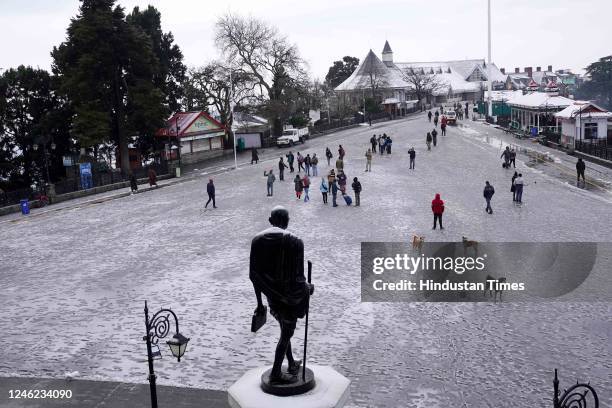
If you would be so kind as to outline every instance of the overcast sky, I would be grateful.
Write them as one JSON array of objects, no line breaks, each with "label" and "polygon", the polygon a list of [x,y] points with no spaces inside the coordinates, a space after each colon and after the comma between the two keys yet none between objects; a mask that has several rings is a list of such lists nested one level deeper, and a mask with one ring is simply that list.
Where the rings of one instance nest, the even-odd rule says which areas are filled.
[{"label": "overcast sky", "polygon": [[[136,5],[144,7],[151,3],[161,11],[163,31],[172,31],[183,52],[187,66],[201,66],[218,55],[212,40],[215,20],[228,11],[261,18],[276,26],[298,46],[314,77],[323,78],[332,62],[348,55],[363,59],[371,47],[380,56],[385,40],[389,40],[396,61],[428,61],[473,58],[486,58],[487,49],[486,0],[222,0],[118,0],[129,11]],[[568,68],[578,71],[599,58],[612,54],[612,0],[492,0],[493,42],[492,58],[497,65],[511,71],[516,67],[553,65],[553,69]],[[53,46],[63,42],[70,17],[76,16],[80,2],[76,0],[0,0],[0,24],[3,40],[0,44],[0,67],[4,69],[22,64],[49,68],[51,61],[49,53]]]}]

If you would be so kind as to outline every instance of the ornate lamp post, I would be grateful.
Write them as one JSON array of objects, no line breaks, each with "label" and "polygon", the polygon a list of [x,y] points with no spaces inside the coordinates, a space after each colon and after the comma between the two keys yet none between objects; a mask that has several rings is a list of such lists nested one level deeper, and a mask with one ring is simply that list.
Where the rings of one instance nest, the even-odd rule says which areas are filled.
[{"label": "ornate lamp post", "polygon": [[[159,340],[168,336],[172,322],[170,318],[172,316],[174,320],[176,331],[173,337],[166,342],[170,349],[172,354],[179,361],[184,354],[188,343],[190,339],[183,336],[179,331],[178,319],[175,313],[169,309],[161,309],[149,318],[147,303],[146,300],[144,309],[145,317],[146,334],[143,338],[147,346],[149,373],[148,379],[150,383],[151,404],[153,408],[157,408],[156,381],[156,376],[154,372],[153,357],[152,346],[157,346]],[[161,357],[161,352],[157,351],[155,354]]]},{"label": "ornate lamp post", "polygon": [[588,396],[590,392],[593,403],[592,407],[597,408],[599,407],[599,402],[597,394],[592,386],[588,383],[586,384],[577,382],[566,390],[560,396],[559,386],[559,382],[557,374],[557,369],[555,369],[555,377],[553,383],[554,388],[553,405],[554,408],[586,408],[591,407],[588,403]]}]

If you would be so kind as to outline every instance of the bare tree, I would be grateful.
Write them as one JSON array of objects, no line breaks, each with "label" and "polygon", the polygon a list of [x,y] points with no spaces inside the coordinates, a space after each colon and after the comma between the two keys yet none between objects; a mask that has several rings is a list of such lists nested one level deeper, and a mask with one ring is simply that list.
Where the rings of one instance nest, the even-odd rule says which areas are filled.
[{"label": "bare tree", "polygon": [[307,76],[304,62],[300,56],[296,46],[289,43],[286,37],[281,35],[276,28],[260,20],[251,17],[247,18],[227,13],[216,22],[215,42],[217,46],[227,59],[237,66],[239,71],[252,75],[259,94],[268,106],[266,110],[274,123],[275,134],[279,135],[282,131],[282,119],[287,113],[285,109],[287,103],[283,100],[292,88],[302,83]]},{"label": "bare tree", "polygon": [[431,71],[426,73],[424,69],[417,69],[409,67],[402,70],[403,79],[411,85],[412,90],[419,101],[419,105],[421,105],[423,99],[429,96],[433,96],[434,93],[443,89],[447,86],[436,74]]},{"label": "bare tree", "polygon": [[188,73],[188,90],[187,95],[194,95],[195,100],[189,102],[199,106],[206,106],[211,105],[219,115],[221,123],[225,124],[231,135],[232,124],[233,126],[232,104],[239,105],[251,99],[256,99],[254,92],[256,83],[251,75],[240,70],[230,72],[231,68],[219,61],[213,61],[204,67],[196,69],[190,69]]}]

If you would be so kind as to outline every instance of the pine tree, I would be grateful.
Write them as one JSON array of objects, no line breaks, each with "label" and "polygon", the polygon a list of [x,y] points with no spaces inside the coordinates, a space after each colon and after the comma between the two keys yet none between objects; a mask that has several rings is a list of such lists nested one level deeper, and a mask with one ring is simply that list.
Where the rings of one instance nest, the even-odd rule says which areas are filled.
[{"label": "pine tree", "polygon": [[128,147],[141,135],[151,136],[157,128],[161,127],[167,113],[163,105],[163,93],[154,85],[154,76],[158,66],[158,61],[152,50],[151,40],[140,27],[127,23],[122,7],[114,6],[115,0],[81,0],[79,14],[72,19],[67,31],[67,40],[52,50],[53,72],[61,79],[61,88],[68,96],[75,112],[73,120],[73,133],[78,139],[82,147],[94,146],[103,143],[112,143],[119,147],[123,175],[130,173]]}]

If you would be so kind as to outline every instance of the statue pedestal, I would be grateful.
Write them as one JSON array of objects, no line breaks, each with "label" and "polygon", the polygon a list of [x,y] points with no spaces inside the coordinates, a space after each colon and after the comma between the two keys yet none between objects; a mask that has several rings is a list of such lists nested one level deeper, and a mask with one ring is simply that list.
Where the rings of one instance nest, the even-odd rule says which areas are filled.
[{"label": "statue pedestal", "polygon": [[314,372],[316,383],[315,388],[301,395],[281,397],[265,393],[261,388],[261,382],[262,374],[267,371],[270,367],[261,367],[251,370],[246,373],[228,389],[228,398],[231,408],[284,408],[288,407],[295,408],[342,408],[348,400],[350,391],[349,389],[350,381],[329,366],[320,366],[308,364],[307,368]]}]

